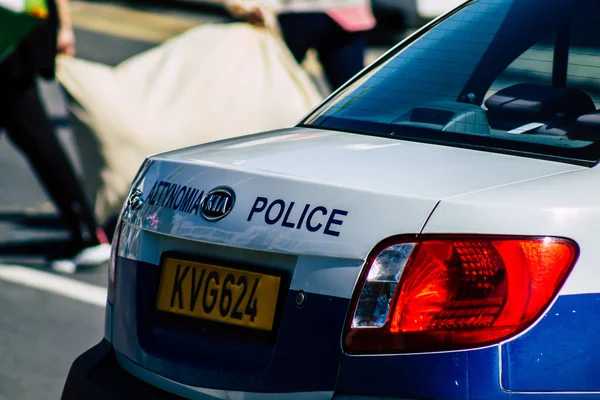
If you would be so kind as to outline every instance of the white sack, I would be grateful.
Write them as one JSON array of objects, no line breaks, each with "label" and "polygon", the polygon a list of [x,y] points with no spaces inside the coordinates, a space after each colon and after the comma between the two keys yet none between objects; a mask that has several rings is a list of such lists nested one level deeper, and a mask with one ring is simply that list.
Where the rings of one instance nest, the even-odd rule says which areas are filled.
[{"label": "white sack", "polygon": [[0,7],[2,7],[17,13],[21,13],[25,11],[25,0],[0,0]]},{"label": "white sack", "polygon": [[102,185],[96,196],[96,212],[101,222],[119,211],[134,175],[147,155],[183,147],[292,125],[321,101],[322,97],[309,77],[296,62],[282,40],[265,29],[257,28],[245,23],[201,25],[153,49],[133,57],[114,68],[70,57],[59,57],[56,77],[81,107],[83,114],[79,116],[92,130],[97,137],[106,166],[101,173]]}]

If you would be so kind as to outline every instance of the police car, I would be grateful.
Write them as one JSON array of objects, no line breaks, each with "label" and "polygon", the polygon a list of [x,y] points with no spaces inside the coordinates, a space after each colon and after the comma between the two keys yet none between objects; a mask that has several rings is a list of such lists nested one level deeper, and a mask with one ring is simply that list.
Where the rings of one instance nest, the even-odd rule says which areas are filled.
[{"label": "police car", "polygon": [[64,390],[64,399],[342,399],[391,398],[414,399],[600,399],[598,320],[600,313],[600,111],[600,0],[480,0],[470,1],[424,27],[350,81],[292,128],[226,140],[147,157],[134,181],[113,243],[104,339],[73,362]]}]

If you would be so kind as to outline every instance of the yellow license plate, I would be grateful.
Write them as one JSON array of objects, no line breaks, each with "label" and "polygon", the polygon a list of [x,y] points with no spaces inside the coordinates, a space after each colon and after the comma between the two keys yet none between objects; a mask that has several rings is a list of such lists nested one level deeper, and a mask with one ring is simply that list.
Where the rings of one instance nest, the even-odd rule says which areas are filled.
[{"label": "yellow license plate", "polygon": [[157,303],[158,310],[227,324],[234,325],[266,331],[272,331],[281,281],[280,277],[242,270],[166,257],[162,266],[162,272]]}]

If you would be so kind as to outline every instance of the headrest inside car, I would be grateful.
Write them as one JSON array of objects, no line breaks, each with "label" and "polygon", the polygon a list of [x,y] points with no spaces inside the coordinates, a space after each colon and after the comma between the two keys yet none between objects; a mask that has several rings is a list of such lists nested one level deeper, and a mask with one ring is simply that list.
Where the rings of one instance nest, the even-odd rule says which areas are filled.
[{"label": "headrest inside car", "polygon": [[600,111],[596,111],[591,113],[580,116],[576,121],[574,128],[569,131],[568,135],[571,139],[578,140],[590,140],[588,139],[596,140],[600,134]]},{"label": "headrest inside car", "polygon": [[499,91],[486,100],[485,105],[488,110],[488,116],[492,118],[503,118],[511,120],[528,121],[544,121],[556,119],[561,115],[568,117],[576,117],[596,110],[593,101],[585,92],[576,89],[566,88],[557,88],[533,84],[518,84]]}]

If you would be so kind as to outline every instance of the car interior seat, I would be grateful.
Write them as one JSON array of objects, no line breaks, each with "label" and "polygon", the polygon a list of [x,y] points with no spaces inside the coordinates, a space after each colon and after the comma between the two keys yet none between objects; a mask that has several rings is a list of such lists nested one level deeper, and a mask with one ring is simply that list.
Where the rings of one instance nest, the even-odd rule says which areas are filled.
[{"label": "car interior seat", "polygon": [[[537,127],[547,134],[566,134],[576,119],[583,115],[596,112],[595,104],[589,95],[580,90],[571,88],[560,88],[535,84],[517,84],[503,89],[488,98],[485,102],[488,120],[492,129],[510,131],[516,129],[525,124],[539,123]],[[539,131],[535,133],[543,133]]]}]

